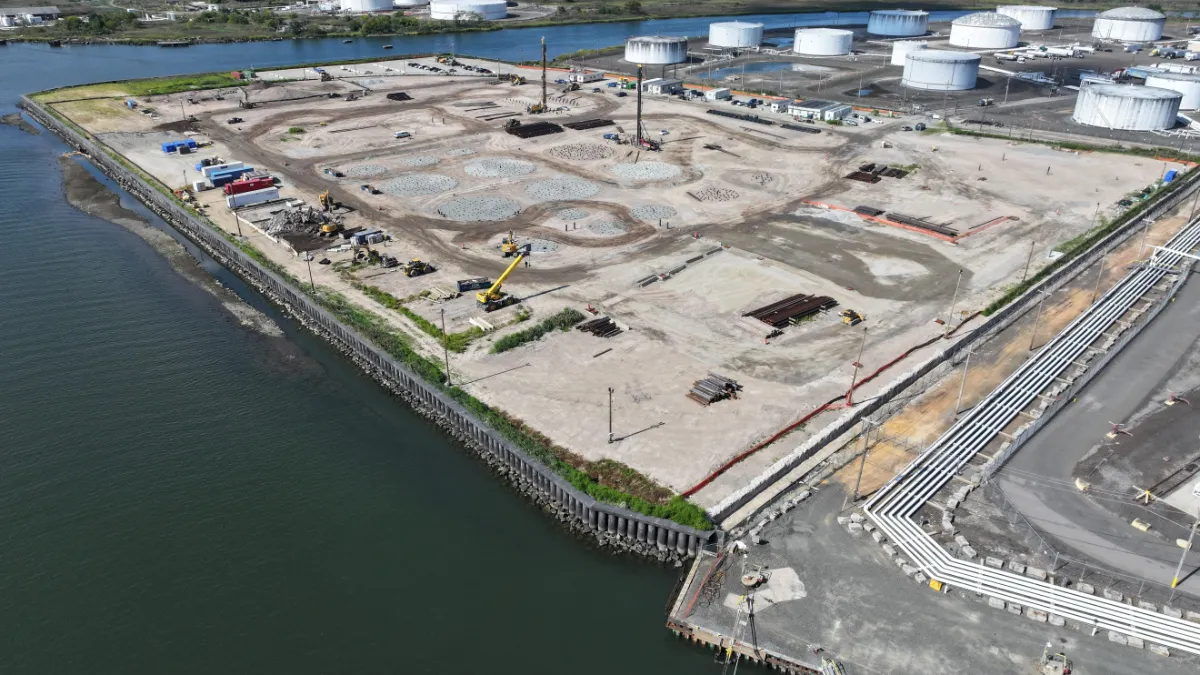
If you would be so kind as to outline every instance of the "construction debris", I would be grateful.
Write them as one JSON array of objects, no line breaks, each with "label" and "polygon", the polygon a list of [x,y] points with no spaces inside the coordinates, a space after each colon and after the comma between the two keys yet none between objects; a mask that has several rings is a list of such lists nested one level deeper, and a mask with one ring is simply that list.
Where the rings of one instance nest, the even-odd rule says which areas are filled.
[{"label": "construction debris", "polygon": [[819,312],[833,308],[838,304],[834,299],[827,296],[817,296],[802,294],[798,294],[747,313],[743,315],[757,319],[775,328],[779,328],[789,325],[793,325],[806,318]]},{"label": "construction debris", "polygon": [[729,398],[738,398],[737,393],[743,388],[736,381],[710,372],[706,378],[694,382],[692,387],[686,396],[702,405],[707,406],[717,401]]},{"label": "construction debris", "polygon": [[590,333],[597,337],[606,338],[612,337],[619,334],[624,331],[610,318],[604,316],[599,318],[587,321],[576,326],[577,330],[584,332]]},{"label": "construction debris", "polygon": [[411,96],[404,92],[396,92],[394,93],[390,93],[386,96],[389,100],[398,101],[405,101],[412,100]]},{"label": "construction debris", "polygon": [[330,218],[324,213],[306,204],[302,203],[298,206],[291,204],[272,214],[270,220],[263,226],[263,230],[269,235],[278,236],[282,234],[297,233],[313,234],[319,231],[321,225],[331,222]]}]

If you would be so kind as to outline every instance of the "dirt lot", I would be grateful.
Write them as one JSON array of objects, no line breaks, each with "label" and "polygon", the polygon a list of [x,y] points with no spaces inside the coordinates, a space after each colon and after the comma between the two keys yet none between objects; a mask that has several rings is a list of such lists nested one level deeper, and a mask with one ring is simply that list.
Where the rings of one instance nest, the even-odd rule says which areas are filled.
[{"label": "dirt lot", "polygon": [[[851,307],[868,317],[862,364],[867,373],[945,329],[936,321],[975,311],[1021,276],[1033,250],[1031,271],[1044,264],[1052,246],[1086,230],[1128,193],[1160,178],[1164,164],[1125,156],[1054,152],[1039,146],[902,132],[903,120],[801,133],[706,114],[707,105],[652,96],[643,101],[646,134],[663,142],[662,153],[604,140],[604,133],[633,134],[636,97],[619,98],[604,83],[565,93],[551,83],[551,113],[537,118],[524,110],[541,96],[534,70],[523,69],[531,84],[516,86],[477,76],[434,76],[401,61],[356,66],[332,83],[306,80],[253,85],[245,92],[255,109],[238,108],[239,95],[190,94],[180,114],[179,95],[138,102],[158,109],[158,118],[90,101],[76,121],[172,188],[201,178],[194,165],[205,156],[239,160],[279,178],[282,196],[314,203],[324,189],[348,207],[345,227],[383,228],[392,238],[379,249],[403,260],[418,256],[437,267],[435,274],[410,279],[396,269],[357,268],[355,278],[404,301],[409,309],[457,334],[481,319],[497,327],[450,358],[454,379],[487,403],[498,405],[586,459],[617,458],[676,491],[685,490],[734,455],[847,390],[864,333],[842,325],[836,311]],[[515,329],[516,307],[485,315],[470,295],[437,302],[420,297],[430,288],[453,289],[456,279],[499,275],[508,263],[496,248],[510,230],[534,252],[504,286],[539,320],[564,307],[591,308],[616,320],[626,331],[608,340],[577,332],[559,333],[503,354],[488,354],[496,338]],[[313,280],[385,315],[431,357],[441,358],[441,345],[402,316],[369,299],[336,271],[353,253],[320,251],[310,268]],[[771,328],[742,314],[797,293],[831,296],[841,306],[767,339]],[[215,190],[198,197],[216,223],[242,235],[301,279],[308,279],[309,264],[235,217]],[[952,243],[847,212],[860,203],[945,223],[962,233],[1001,216],[1015,217]],[[702,505],[712,505],[806,437],[802,429],[733,469],[694,498]],[[692,383],[711,370],[744,384],[740,398],[704,407],[684,397]],[[615,120],[610,126],[523,139],[502,132],[505,120],[570,122],[599,118]],[[865,161],[907,166],[911,175],[870,185],[843,178]],[[188,156],[164,155],[159,144],[187,133],[212,144]],[[616,443],[608,444],[607,387],[613,387]],[[856,394],[861,399],[891,379],[885,374]],[[260,74],[264,80],[302,77],[294,70]],[[668,276],[686,261],[716,248],[718,252]],[[641,288],[635,283],[658,273],[666,278]],[[391,101],[384,94],[404,91],[413,100]],[[514,71],[512,65],[486,64],[491,70]],[[778,123],[789,118],[759,112]]]}]

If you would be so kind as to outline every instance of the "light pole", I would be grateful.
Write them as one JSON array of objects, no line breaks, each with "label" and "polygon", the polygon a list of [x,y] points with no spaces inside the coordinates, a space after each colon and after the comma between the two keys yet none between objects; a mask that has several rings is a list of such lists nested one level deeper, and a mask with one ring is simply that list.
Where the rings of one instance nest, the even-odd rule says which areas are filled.
[{"label": "light pole", "polygon": [[1179,579],[1187,554],[1190,550],[1197,530],[1200,525],[1200,517],[1193,524],[1190,530],[1188,538],[1173,578],[1172,587],[1172,592],[1169,601],[1173,600],[1174,590],[1179,585]]},{"label": "light pole", "polygon": [[1094,304],[1096,300],[1098,292],[1098,288],[1100,284],[1108,254],[1105,254],[1101,259],[1099,263],[1099,268],[1091,300],[1089,304]]},{"label": "light pole", "polygon": [[974,352],[968,349],[964,365],[964,371],[960,383],[960,387],[957,398],[954,414],[954,419],[957,420],[961,407],[961,403],[963,396],[969,368],[970,359]]},{"label": "light pole", "polygon": [[1024,270],[1022,275],[1021,284],[1025,281],[1030,267],[1036,243],[1035,241],[1031,241],[1030,250]]},{"label": "light pole", "polygon": [[856,384],[858,371],[862,367],[861,360],[862,354],[865,348],[865,343],[867,335],[867,328],[864,326],[862,339],[856,360],[852,363],[853,369],[852,381],[846,395],[846,403],[848,407],[853,405],[852,395]]},{"label": "light pole", "polygon": [[948,336],[952,325],[954,311],[957,300],[957,295],[961,285],[963,271],[960,267],[955,289],[946,322],[946,328],[942,337]]},{"label": "light pole", "polygon": [[610,444],[614,442],[613,425],[613,418],[612,403],[614,390],[612,387],[608,387],[608,443]]},{"label": "light pole", "polygon": [[864,418],[862,423],[863,429],[863,451],[857,475],[853,496],[853,500],[857,501],[861,496],[860,492],[861,480],[864,470],[867,457],[869,450],[869,433],[872,422],[868,419]]},{"label": "light pole", "polygon": [[1039,290],[1040,296],[1038,308],[1035,318],[1031,333],[1031,338],[1029,347],[1029,351],[1033,351],[1036,334],[1045,299],[1049,293],[1044,290]]},{"label": "light pole", "polygon": [[310,278],[310,290],[315,291],[315,285],[311,271],[311,267],[312,253],[306,253],[305,258],[308,275]]}]

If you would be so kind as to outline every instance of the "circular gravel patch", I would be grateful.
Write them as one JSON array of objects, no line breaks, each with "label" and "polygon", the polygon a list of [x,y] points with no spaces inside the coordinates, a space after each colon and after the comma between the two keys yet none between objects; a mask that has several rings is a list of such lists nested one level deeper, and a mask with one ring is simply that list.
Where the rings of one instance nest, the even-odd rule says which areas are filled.
[{"label": "circular gravel patch", "polygon": [[575,221],[584,219],[590,215],[587,210],[575,208],[570,208],[559,211],[556,215],[560,219],[566,221]]},{"label": "circular gravel patch", "polygon": [[402,159],[399,163],[404,166],[415,167],[429,166],[435,164],[439,161],[437,158],[430,156],[414,156]]},{"label": "circular gravel patch", "polygon": [[461,156],[475,154],[475,150],[470,148],[456,148],[448,151],[447,156]]},{"label": "circular gravel patch", "polygon": [[435,174],[404,174],[379,184],[378,189],[385,193],[397,196],[421,196],[437,194],[453,189],[459,183],[454,179],[447,176]]},{"label": "circular gravel patch", "polygon": [[557,243],[549,240],[541,239],[523,239],[519,242],[523,245],[529,244],[531,252],[535,252],[545,253],[557,251],[559,247]]},{"label": "circular gravel patch", "polygon": [[710,187],[692,193],[697,199],[703,202],[721,202],[730,201],[736,199],[740,196],[735,190],[724,188]]},{"label": "circular gravel patch", "polygon": [[604,236],[616,236],[628,232],[628,228],[625,224],[618,221],[604,221],[586,224],[587,229],[597,234]]},{"label": "circular gravel patch", "polygon": [[533,199],[542,200],[577,200],[589,198],[599,193],[601,189],[599,185],[582,179],[566,176],[561,176],[552,179],[535,182],[526,187],[526,194]]},{"label": "circular gravel patch", "polygon": [[648,181],[663,180],[676,177],[681,174],[681,170],[678,166],[654,161],[643,161],[643,162],[619,164],[610,167],[610,171],[620,179],[634,181]]},{"label": "circular gravel patch", "polygon": [[672,207],[660,205],[641,205],[631,209],[632,215],[636,218],[646,220],[655,220],[673,217],[677,215],[677,211]]},{"label": "circular gravel patch", "polygon": [[495,221],[506,220],[518,214],[520,210],[519,204],[512,200],[500,197],[479,196],[455,198],[438,208],[438,214],[450,219],[461,221]]},{"label": "circular gravel patch", "polygon": [[471,176],[491,178],[511,178],[526,175],[533,172],[537,167],[534,163],[522,160],[501,158],[499,159],[483,159],[470,162],[464,166],[464,171]]},{"label": "circular gravel patch", "polygon": [[349,177],[358,178],[372,177],[380,175],[386,172],[386,168],[380,165],[370,164],[352,166],[343,172]]},{"label": "circular gravel patch", "polygon": [[550,155],[556,158],[573,161],[587,161],[605,159],[613,156],[614,152],[611,147],[592,143],[578,143],[556,146],[548,151]]}]

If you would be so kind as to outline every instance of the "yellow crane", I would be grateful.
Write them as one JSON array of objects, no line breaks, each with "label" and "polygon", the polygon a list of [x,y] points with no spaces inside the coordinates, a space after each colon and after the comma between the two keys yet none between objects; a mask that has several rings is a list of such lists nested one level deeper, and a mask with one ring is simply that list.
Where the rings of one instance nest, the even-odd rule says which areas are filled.
[{"label": "yellow crane", "polygon": [[518,246],[517,246],[513,231],[509,230],[507,238],[503,239],[500,247],[502,255],[504,258],[510,257],[518,253]]},{"label": "yellow crane", "polygon": [[523,260],[530,251],[530,244],[521,247],[521,251],[509,266],[486,291],[478,292],[476,296],[479,304],[486,312],[491,312],[519,302],[519,299],[502,291],[503,283]]}]

